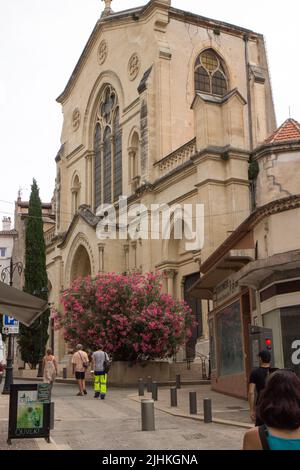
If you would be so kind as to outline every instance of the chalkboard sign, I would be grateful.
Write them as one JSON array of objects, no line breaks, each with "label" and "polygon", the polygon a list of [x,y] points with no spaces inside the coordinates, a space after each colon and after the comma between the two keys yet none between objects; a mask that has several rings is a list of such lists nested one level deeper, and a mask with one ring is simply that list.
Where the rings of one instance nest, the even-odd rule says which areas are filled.
[{"label": "chalkboard sign", "polygon": [[51,384],[43,383],[42,384],[38,384],[37,393],[37,401],[41,403],[48,403],[48,405],[51,401],[51,390],[52,386]]},{"label": "chalkboard sign", "polygon": [[40,384],[19,384],[15,385],[11,385],[10,392],[9,419],[8,440],[8,444],[10,444],[12,439],[24,439],[45,438],[47,442],[50,442],[50,403],[46,403],[41,400],[49,399],[49,394],[45,398],[45,391],[38,393],[38,388]]}]

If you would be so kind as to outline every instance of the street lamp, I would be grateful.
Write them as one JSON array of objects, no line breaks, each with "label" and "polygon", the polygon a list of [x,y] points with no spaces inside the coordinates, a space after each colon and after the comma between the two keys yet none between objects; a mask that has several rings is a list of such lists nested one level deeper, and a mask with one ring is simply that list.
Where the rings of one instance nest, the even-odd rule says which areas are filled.
[{"label": "street lamp", "polygon": [[[8,334],[8,346],[7,363],[6,368],[5,381],[3,389],[2,394],[10,394],[10,387],[13,383],[13,349],[12,334]],[[12,288],[13,284],[13,275],[16,270],[21,277],[23,270],[23,263],[19,262],[13,264],[12,258],[10,258],[10,265],[2,270],[1,275],[1,281],[4,283],[8,275],[10,280],[9,284]]]},{"label": "street lamp", "polygon": [[[44,357],[43,344],[42,325],[42,317],[41,315],[39,319],[40,337],[40,346],[39,357],[38,370],[37,377],[43,377],[43,359]],[[49,292],[47,287],[44,287],[40,290],[35,290],[33,293],[33,295],[38,296],[41,294],[45,295]]]}]

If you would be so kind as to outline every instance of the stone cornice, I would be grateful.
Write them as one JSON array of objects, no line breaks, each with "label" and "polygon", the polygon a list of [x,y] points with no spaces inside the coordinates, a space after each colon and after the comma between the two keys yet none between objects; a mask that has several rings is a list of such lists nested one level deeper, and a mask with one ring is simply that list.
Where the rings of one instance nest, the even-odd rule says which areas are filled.
[{"label": "stone cornice", "polygon": [[250,184],[249,180],[231,177],[225,180],[218,179],[208,178],[200,182],[195,184],[195,187],[198,188],[205,185],[212,184],[224,186],[228,186],[234,184],[249,186]]},{"label": "stone cornice", "polygon": [[256,161],[266,155],[269,155],[275,153],[280,153],[296,151],[300,151],[300,141],[289,141],[291,142],[285,141],[287,142],[278,142],[269,144],[265,144],[257,148],[253,154],[253,157]]},{"label": "stone cornice", "polygon": [[168,188],[174,184],[191,175],[196,174],[197,170],[195,166],[192,161],[188,161],[183,164],[175,169],[171,172],[164,176],[160,178],[155,180],[153,184],[155,192],[159,192],[163,191]]},{"label": "stone cornice", "polygon": [[225,161],[229,159],[239,159],[244,160],[250,158],[250,152],[244,149],[235,148],[230,146],[219,147],[213,146],[209,146],[197,152],[199,153],[192,157],[191,158],[193,162],[197,162],[198,160],[205,161],[205,160],[215,158],[219,160],[221,156],[221,158]]}]

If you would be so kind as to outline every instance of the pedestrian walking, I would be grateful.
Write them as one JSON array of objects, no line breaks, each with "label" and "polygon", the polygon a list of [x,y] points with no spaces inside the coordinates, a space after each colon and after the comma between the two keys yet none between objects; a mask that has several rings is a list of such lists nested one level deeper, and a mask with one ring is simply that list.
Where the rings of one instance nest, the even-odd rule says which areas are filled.
[{"label": "pedestrian walking", "polygon": [[[268,377],[271,371],[270,365],[271,361],[271,355],[269,351],[265,350],[259,352],[258,356],[259,358],[260,366],[252,370],[249,381],[248,399],[250,410],[250,416],[252,421],[255,422],[255,426],[259,426],[263,424],[260,420],[256,415],[256,407],[259,401],[261,392],[262,392],[265,386],[267,377]],[[256,394],[256,399],[254,398]]]},{"label": "pedestrian walking", "polygon": [[243,450],[300,450],[300,380],[292,370],[278,370],[271,374],[267,380],[266,386],[262,393],[257,409],[257,415],[263,424],[246,432],[244,439]]},{"label": "pedestrian walking", "polygon": [[47,349],[46,355],[44,356],[43,361],[43,382],[46,383],[53,385],[55,379],[58,374],[58,369],[57,362],[53,353],[51,349]]},{"label": "pedestrian walking", "polygon": [[85,374],[89,364],[88,354],[83,350],[83,346],[79,343],[76,347],[76,351],[73,355],[72,359],[73,373],[77,381],[79,389],[77,396],[82,396],[87,394],[85,380]]},{"label": "pedestrian walking", "polygon": [[94,377],[94,390],[95,394],[94,397],[97,398],[105,399],[107,391],[107,374],[109,367],[109,358],[107,353],[103,351],[103,347],[101,344],[98,349],[93,353],[92,358],[92,366]]}]

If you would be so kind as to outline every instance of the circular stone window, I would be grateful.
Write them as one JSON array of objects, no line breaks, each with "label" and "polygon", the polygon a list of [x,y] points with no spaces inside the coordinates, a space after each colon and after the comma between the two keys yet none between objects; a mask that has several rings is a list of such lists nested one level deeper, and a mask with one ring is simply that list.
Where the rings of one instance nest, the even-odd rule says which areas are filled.
[{"label": "circular stone window", "polygon": [[80,112],[78,108],[77,108],[73,111],[72,118],[72,126],[74,131],[77,131],[80,125],[81,120],[81,116]]},{"label": "circular stone window", "polygon": [[134,53],[131,57],[128,64],[128,74],[129,78],[131,81],[134,80],[137,76],[139,72],[140,68],[140,60],[138,55],[136,54],[138,53]]},{"label": "circular stone window", "polygon": [[102,40],[99,46],[98,51],[98,61],[101,66],[105,61],[107,57],[108,53],[108,46],[106,41],[104,40]]}]

